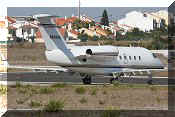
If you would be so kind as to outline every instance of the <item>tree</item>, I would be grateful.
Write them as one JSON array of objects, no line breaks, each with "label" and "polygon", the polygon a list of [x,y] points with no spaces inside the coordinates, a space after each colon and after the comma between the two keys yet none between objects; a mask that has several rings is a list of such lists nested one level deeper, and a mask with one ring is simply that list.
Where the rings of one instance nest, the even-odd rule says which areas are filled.
[{"label": "tree", "polygon": [[82,33],[78,35],[78,37],[81,41],[82,42],[87,42],[88,40],[88,36],[89,35],[85,34]]},{"label": "tree", "polygon": [[101,24],[105,26],[109,26],[108,14],[107,13],[106,8],[103,12],[101,20]]}]

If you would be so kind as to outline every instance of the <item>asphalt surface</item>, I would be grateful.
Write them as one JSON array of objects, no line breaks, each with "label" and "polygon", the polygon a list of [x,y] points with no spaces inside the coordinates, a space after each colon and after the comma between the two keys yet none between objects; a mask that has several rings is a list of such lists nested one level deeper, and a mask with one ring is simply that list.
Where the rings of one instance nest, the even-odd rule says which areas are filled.
[{"label": "asphalt surface", "polygon": [[[16,72],[14,73],[9,73],[7,74],[3,73],[1,74],[0,72],[0,81],[4,81],[13,82],[19,81],[20,82],[37,83],[51,83],[60,82],[76,84],[82,84],[82,79],[79,74],[63,73],[54,73],[48,72],[50,73],[40,72]],[[147,83],[149,79],[147,76],[133,76],[132,78],[124,77],[126,78],[121,78],[118,80],[122,83],[126,83],[143,84],[147,84]],[[165,77],[153,77],[152,81],[153,81],[152,83],[156,85],[162,85],[175,84],[175,82],[173,79],[169,79]],[[110,78],[113,78],[111,77],[97,76],[93,76],[92,79],[92,83],[96,84],[110,83]]]}]

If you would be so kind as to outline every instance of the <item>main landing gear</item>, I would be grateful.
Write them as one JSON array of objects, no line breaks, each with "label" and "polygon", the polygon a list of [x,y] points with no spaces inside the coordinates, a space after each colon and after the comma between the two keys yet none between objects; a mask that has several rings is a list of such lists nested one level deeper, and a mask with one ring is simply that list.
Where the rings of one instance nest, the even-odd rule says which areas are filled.
[{"label": "main landing gear", "polygon": [[112,74],[113,78],[110,79],[110,81],[111,85],[114,81],[118,81],[120,77],[121,78],[123,75],[124,77],[124,73],[114,73]]},{"label": "main landing gear", "polygon": [[92,83],[92,79],[91,75],[85,74],[81,74],[79,75],[85,78],[82,78],[83,84],[86,84],[87,85]]},{"label": "main landing gear", "polygon": [[[118,80],[123,81],[125,77],[123,77],[127,74],[125,73],[126,74],[122,73],[114,73],[112,74],[113,78],[110,79],[110,82],[112,85],[113,81],[120,81]],[[130,77],[134,74],[132,73],[126,73],[129,75],[127,76],[131,83],[132,80],[132,77]]]},{"label": "main landing gear", "polygon": [[146,82],[150,85],[152,85],[153,84],[152,75],[151,73],[148,74],[149,80]]}]

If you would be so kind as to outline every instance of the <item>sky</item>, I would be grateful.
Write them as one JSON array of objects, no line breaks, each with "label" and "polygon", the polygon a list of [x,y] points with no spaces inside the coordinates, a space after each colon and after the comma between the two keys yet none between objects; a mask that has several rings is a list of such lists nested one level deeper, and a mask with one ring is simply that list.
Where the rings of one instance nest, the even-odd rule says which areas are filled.
[{"label": "sky", "polygon": [[[165,7],[81,7],[81,9],[80,10],[82,15],[84,14],[93,18],[97,21],[100,20],[100,16],[102,15],[104,9],[106,9],[109,17],[109,20],[113,20],[113,21],[121,18],[125,16],[125,14],[132,11],[149,12],[155,12],[161,10],[167,10],[167,8]],[[8,7],[7,12],[8,16],[28,16],[38,14],[43,14],[41,13],[55,15],[63,17],[67,16],[68,17],[73,15],[77,16],[78,14],[78,7]]]},{"label": "sky", "polygon": [[[81,2],[80,2],[82,7],[168,7],[175,1],[173,0],[81,0]],[[54,7],[78,7],[79,0],[0,0],[0,16],[7,16],[7,8],[12,7],[53,7],[54,10]],[[91,10],[91,12],[95,12],[91,15],[95,16],[98,11],[99,10],[94,10],[88,9],[88,11]],[[18,11],[19,13],[19,14],[27,10],[25,9],[21,9],[22,10]],[[121,15],[120,14],[120,11],[116,11],[115,15],[117,14]],[[62,9],[61,12],[59,12],[61,15],[67,11],[65,11],[62,13]],[[28,12],[23,14],[31,14],[32,14],[33,10],[31,13]],[[14,12],[14,15],[16,15],[17,11],[16,9]],[[58,12],[53,11],[52,13],[56,13],[57,14]],[[110,13],[113,14],[114,14],[114,11]],[[121,11],[122,14],[124,12],[122,11]],[[13,12],[10,13],[13,14]],[[74,9],[73,11],[75,12]],[[100,12],[101,14],[101,11]],[[68,14],[69,16],[69,13]],[[99,16],[99,13],[98,14]]]}]

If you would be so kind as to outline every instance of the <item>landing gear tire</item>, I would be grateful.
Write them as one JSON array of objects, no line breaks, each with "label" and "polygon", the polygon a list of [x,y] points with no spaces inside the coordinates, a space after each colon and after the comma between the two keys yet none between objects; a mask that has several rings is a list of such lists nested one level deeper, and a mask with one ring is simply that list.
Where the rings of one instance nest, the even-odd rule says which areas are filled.
[{"label": "landing gear tire", "polygon": [[87,75],[86,77],[81,80],[83,80],[83,84],[87,84],[85,85],[91,84],[92,80],[91,76]]},{"label": "landing gear tire", "polygon": [[118,78],[112,78],[111,77],[110,82],[112,85],[114,81],[118,81]]},{"label": "landing gear tire", "polygon": [[147,82],[150,86],[151,85],[153,84],[152,81],[152,80],[148,80]]},{"label": "landing gear tire", "polygon": [[114,80],[114,78],[111,78],[110,80],[110,84],[112,84]]}]

